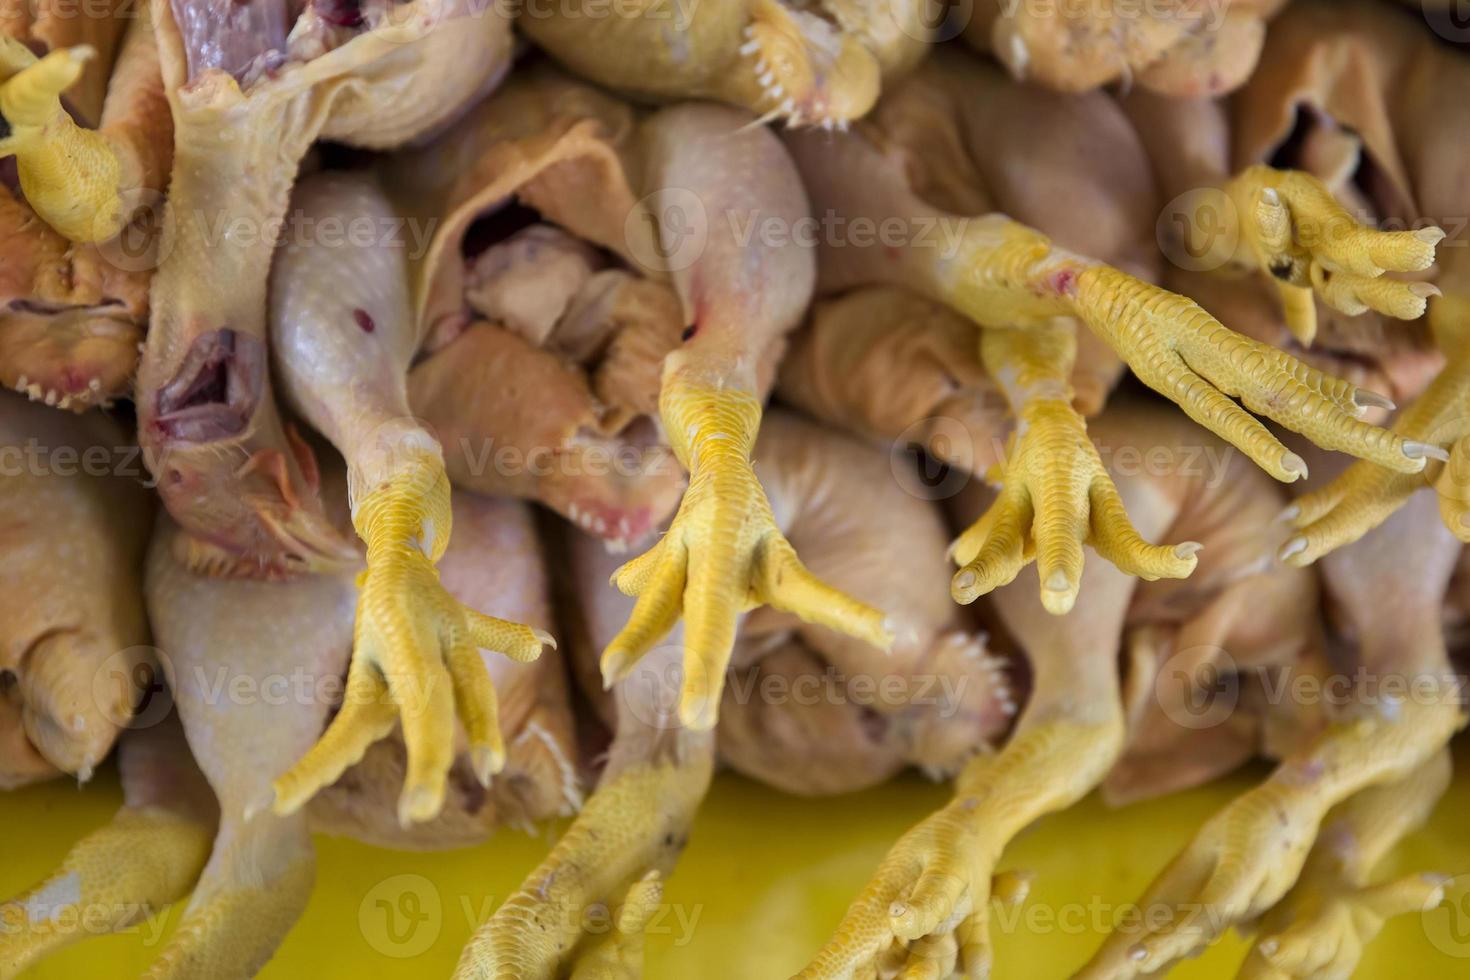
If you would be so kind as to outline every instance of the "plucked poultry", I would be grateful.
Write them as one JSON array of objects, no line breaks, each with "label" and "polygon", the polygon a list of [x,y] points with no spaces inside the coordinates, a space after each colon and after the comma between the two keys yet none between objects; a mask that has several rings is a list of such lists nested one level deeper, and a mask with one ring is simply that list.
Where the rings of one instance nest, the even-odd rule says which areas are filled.
[{"label": "plucked poultry", "polygon": [[[1142,582],[1107,565],[1092,562],[1083,573],[1087,586],[1068,616],[1049,615],[1029,574],[992,595],[996,613],[1026,657],[1031,688],[1014,732],[997,753],[978,755],[957,777],[954,801],[902,837],[802,977],[841,977],[872,970],[928,969],[933,976],[987,976],[992,956],[988,928],[991,900],[1020,901],[1025,880],[1013,872],[991,879],[1005,846],[1041,816],[1067,807],[1101,784],[1124,800],[1194,785],[1229,770],[1270,745],[1268,734],[1294,738],[1297,718],[1271,724],[1267,711],[1230,717],[1227,726],[1188,728],[1191,695],[1217,667],[1235,672],[1244,688],[1313,660],[1321,642],[1313,615],[1318,591],[1313,572],[1268,564],[1279,529],[1269,525],[1284,495],[1245,459],[1161,407],[1130,402],[1111,406],[1095,420],[1091,433],[1116,466],[1115,479],[1123,500],[1141,514],[1148,532],[1187,535],[1204,543],[1198,567],[1186,581]],[[976,487],[956,498],[958,518],[969,522],[993,497]],[[1188,463],[1200,447],[1224,453],[1222,469]],[[1131,466],[1128,459],[1168,459],[1160,469]],[[1119,653],[1126,648],[1130,667],[1126,690],[1120,676]],[[1161,668],[1168,669],[1172,684],[1156,684]]]},{"label": "plucked poultry", "polygon": [[[0,20],[0,113],[7,125],[0,147],[0,339],[0,383],[54,407],[80,411],[128,394],[148,320],[148,289],[157,260],[157,207],[172,163],[172,128],[147,7],[112,1],[89,6],[85,16],[64,0],[43,0],[39,3],[8,6]],[[63,138],[71,132],[115,168],[120,192],[111,211],[94,211],[86,194],[76,194],[74,161],[94,161]]]},{"label": "plucked poultry", "polygon": [[[505,766],[488,791],[479,780],[480,763],[463,731],[457,736],[445,806],[434,820],[403,827],[396,802],[408,759],[401,738],[378,743],[305,811],[279,816],[268,809],[271,773],[285,767],[316,741],[338,695],[350,704],[355,691],[342,683],[351,652],[356,591],[350,571],[272,581],[196,576],[178,560],[172,541],[182,532],[165,518],[156,532],[148,561],[148,604],[159,647],[164,653],[182,731],[173,720],[126,735],[121,759],[127,804],[111,823],[78,843],[55,875],[2,907],[7,928],[0,938],[0,976],[10,977],[48,952],[109,929],[125,928],[145,912],[192,895],[181,921],[147,975],[154,978],[249,977],[260,969],[300,914],[312,887],[314,859],[309,830],[323,831],[399,848],[461,847],[482,840],[502,824],[522,827],[572,810],[580,801],[569,707],[556,656],[526,665],[471,650],[503,694],[499,712],[488,719],[507,744]],[[453,508],[459,531],[440,565],[446,587],[462,601],[497,605],[542,628],[550,625],[549,593],[530,513],[518,503],[461,495]],[[117,910],[106,923],[64,914],[69,903]],[[344,488],[336,478],[328,488],[334,511],[345,516]]]},{"label": "plucked poultry", "polygon": [[[632,601],[605,588],[617,562],[587,534],[570,540],[577,613],[570,636],[574,670],[613,736],[606,767],[587,805],[544,863],[483,927],[462,958],[458,976],[536,978],[594,969],[602,959],[618,960],[634,976],[640,957],[635,922],[606,939],[579,934],[582,917],[568,912],[600,902],[634,909],[675,863],[716,762],[788,791],[828,795],[872,785],[913,764],[937,775],[954,773],[1008,726],[1014,708],[1002,665],[944,596],[946,531],[938,508],[889,480],[887,455],[789,413],[771,413],[753,455],[781,532],[807,556],[812,571],[860,599],[886,597],[893,609],[895,642],[891,652],[766,608],[753,611],[740,623],[718,726],[713,733],[683,725],[677,715],[681,645],[678,630],[606,694],[601,689],[598,653],[626,619]],[[864,691],[882,678],[888,694]]]},{"label": "plucked poultry", "polygon": [[[965,603],[1010,580],[1033,558],[1039,563],[1043,601],[1057,615],[1071,609],[1080,586],[1084,542],[1126,571],[1147,578],[1188,576],[1195,562],[1190,543],[1172,547],[1145,543],[1131,524],[1073,406],[1068,384],[1076,358],[1079,320],[1116,350],[1144,383],[1178,402],[1189,416],[1243,451],[1273,476],[1287,483],[1307,475],[1301,459],[1228,396],[1329,448],[1347,450],[1398,472],[1417,473],[1444,449],[1388,433],[1359,420],[1366,407],[1383,399],[1313,370],[1289,355],[1231,332],[1191,301],[1054,244],[1042,234],[993,210],[999,202],[1020,211],[1028,190],[1037,208],[1055,206],[1061,196],[1001,167],[993,179],[984,171],[993,132],[1002,131],[1008,111],[1044,113],[1046,105],[1015,106],[1034,97],[984,62],[940,52],[886,96],[872,118],[850,134],[789,133],[787,139],[818,212],[875,224],[896,220],[915,230],[949,220],[962,229],[954,246],[942,250],[914,235],[904,242],[828,241],[819,249],[824,292],[877,284],[905,286],[953,308],[981,326],[979,359],[1001,388],[1018,428],[1000,473],[1005,489],[983,519],[957,543],[952,595]],[[1351,249],[1422,268],[1433,260],[1433,242],[1413,233],[1363,232]],[[1423,312],[1424,300],[1400,284],[1380,282],[1360,263],[1357,276],[1383,292],[1405,316]],[[1075,105],[1059,97],[1051,107],[1054,121],[1034,128],[1040,145],[1075,121]],[[1291,174],[1262,170],[1240,178],[1265,185],[1284,182]],[[1270,189],[1282,210],[1295,201],[1294,190]],[[1012,201],[997,202],[1009,176],[1018,188]],[[1121,234],[1138,236],[1137,226],[1124,221]],[[976,91],[994,92],[994,98],[976,100]]]},{"label": "plucked poultry", "polygon": [[0,400],[0,513],[4,514],[3,548],[6,558],[0,577],[0,620],[4,625],[4,643],[0,650],[0,788],[8,789],[67,773],[87,782],[152,682],[152,662],[139,575],[153,506],[142,481],[146,471],[124,428],[97,413],[79,417],[57,412],[8,392]]},{"label": "plucked poultry", "polygon": [[710,8],[694,0],[635,0],[610,6],[597,0],[571,0],[559,4],[528,4],[518,23],[531,39],[580,76],[637,97],[659,100],[713,99],[795,126],[843,127],[870,111],[884,83],[910,69],[924,57],[942,22],[948,0],[728,0]]},{"label": "plucked poultry", "polygon": [[[277,254],[271,278],[270,340],[285,401],[340,451],[345,459],[354,525],[367,545],[368,570],[362,580],[347,703],[317,745],[275,782],[275,807],[284,814],[297,810],[393,728],[398,704],[409,757],[398,811],[403,824],[434,818],[442,805],[452,760],[453,723],[457,710],[468,732],[475,776],[484,788],[504,763],[505,750],[495,718],[496,694],[474,648],[491,649],[521,661],[533,660],[552,638],[543,630],[483,615],[450,596],[434,568],[451,540],[454,514],[442,448],[428,428],[409,414],[407,378],[420,335],[411,312],[407,252],[400,238],[376,233],[361,241],[349,236],[286,245]],[[321,228],[367,220],[380,229],[391,228],[396,216],[372,174],[327,172],[303,179],[293,197],[294,215]]]},{"label": "plucked poultry", "polygon": [[1006,0],[965,0],[971,14],[962,22],[962,35],[971,45],[994,56],[1016,78],[1066,92],[1088,91],[1117,81],[1169,96],[1198,96],[1227,92],[1239,86],[1251,74],[1261,50],[1267,22],[1287,0],[1167,0],[1161,3],[1142,4],[1104,0],[1057,0],[1053,2],[1017,3]]}]

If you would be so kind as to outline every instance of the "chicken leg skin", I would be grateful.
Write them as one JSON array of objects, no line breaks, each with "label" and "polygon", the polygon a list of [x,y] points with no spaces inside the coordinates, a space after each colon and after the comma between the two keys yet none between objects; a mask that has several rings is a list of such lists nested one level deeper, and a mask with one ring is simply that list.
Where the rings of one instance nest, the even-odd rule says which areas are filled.
[{"label": "chicken leg skin", "polygon": [[[1408,321],[1424,315],[1429,299],[1441,292],[1433,284],[1384,278],[1385,272],[1420,272],[1433,266],[1436,247],[1446,236],[1438,226],[1390,233],[1363,226],[1336,199],[1320,179],[1303,171],[1285,171],[1259,165],[1246,168],[1224,187],[1241,219],[1240,246],[1258,269],[1271,275],[1279,288],[1288,330],[1303,344],[1310,344],[1316,333],[1316,307],[1311,295],[1314,290],[1328,305],[1351,316],[1374,310],[1386,316]],[[1224,242],[1230,235],[1215,236]]]},{"label": "chicken leg skin", "polygon": [[[713,735],[683,727],[668,709],[677,696],[677,649],[669,646],[642,659],[632,675],[619,686],[616,731],[607,770],[576,820],[526,882],[479,929],[461,956],[455,980],[548,980],[568,964],[574,977],[636,977],[642,973],[637,941],[623,927],[641,926],[658,875],[668,874],[687,839],[694,813],[708,789],[714,766]],[[583,944],[589,912],[612,903],[620,904],[618,936],[602,943]]]},{"label": "chicken leg skin", "polygon": [[[699,258],[675,274],[675,284],[691,322],[684,345],[666,358],[659,407],[674,454],[691,473],[689,486],[668,532],[653,549],[619,569],[613,581],[624,593],[638,598],[627,626],[608,645],[602,659],[605,684],[615,683],[684,616],[686,649],[680,716],[686,725],[706,730],[714,726],[739,614],[754,605],[769,604],[885,648],[892,642],[880,612],[820,582],[806,570],[779,529],[750,461],[761,414],[754,372],[761,352],[797,323],[810,298],[814,274],[812,253],[795,242],[741,244],[727,216],[771,216],[794,225],[808,213],[799,178],[777,139],[764,129],[749,129],[743,113],[706,106],[686,106],[663,111],[647,123],[656,212],[669,219],[668,188],[689,189],[712,216]],[[684,232],[666,221],[660,231],[676,255]]]},{"label": "chicken leg skin", "polygon": [[[454,757],[453,726],[456,708],[467,729],[475,774],[484,786],[506,761],[493,688],[476,648],[497,650],[525,663],[536,658],[551,639],[545,632],[487,616],[461,605],[441,584],[436,566],[449,546],[452,528],[449,481],[438,441],[409,414],[405,376],[418,343],[409,306],[406,260],[400,247],[381,242],[304,245],[281,253],[273,271],[272,337],[284,390],[293,405],[345,454],[354,504],[353,523],[367,547],[367,569],[359,580],[358,615],[349,683],[373,694],[371,701],[351,700],[315,746],[275,783],[277,813],[291,814],[358,760],[395,718],[402,721],[410,761],[398,812],[402,823],[432,819],[443,806],[446,776]],[[310,221],[350,221],[354,216],[375,219],[388,228],[393,213],[377,184],[368,176],[325,175],[302,181],[294,198],[298,213]]]},{"label": "chicken leg skin", "polygon": [[131,733],[121,742],[119,756],[125,803],[111,821],[73,846],[58,869],[41,883],[0,905],[0,979],[9,980],[53,953],[95,935],[126,929],[186,895],[206,864],[218,814],[210,790],[191,758],[178,721],[169,719],[159,725]]},{"label": "chicken leg skin", "polygon": [[86,63],[97,54],[94,48],[79,46],[51,52],[39,59],[20,41],[7,37],[0,39],[0,114],[9,125],[9,134],[0,141],[0,156],[15,156],[21,187],[37,214],[63,236],[79,244],[110,240],[130,217],[122,199],[123,192],[138,185],[138,163],[123,144],[113,142],[102,131],[81,128],[61,104],[61,95],[81,78]]},{"label": "chicken leg skin", "polygon": [[1094,564],[1083,573],[1090,586],[1071,616],[1056,618],[1041,603],[1035,583],[1024,582],[997,595],[1002,616],[1026,648],[1035,673],[1034,692],[1011,739],[997,755],[977,755],[958,778],[953,801],[909,831],[889,853],[870,882],[846,913],[836,934],[799,975],[800,980],[846,977],[877,967],[905,968],[904,976],[947,977],[961,964],[966,976],[987,976],[991,955],[988,926],[992,897],[1018,901],[1024,896],[1023,878],[995,873],[1006,844],[1039,817],[1068,807],[1100,783],[1124,746],[1124,722],[1116,661],[1117,643],[1134,581],[1112,567]]},{"label": "chicken leg skin", "polygon": [[[1439,610],[1459,545],[1440,525],[1427,500],[1411,501],[1383,526],[1349,550],[1332,555],[1324,567],[1328,587],[1359,634],[1365,682],[1362,705],[1334,721],[1307,745],[1288,754],[1268,778],[1217,813],[1153,883],[1137,904],[1143,912],[1139,923],[1113,931],[1077,977],[1087,980],[1126,978],[1157,973],[1208,945],[1234,924],[1256,919],[1283,899],[1299,878],[1330,809],[1363,791],[1403,781],[1434,758],[1465,721],[1458,699],[1458,684],[1450,668],[1439,621]],[[1364,615],[1387,604],[1403,611],[1390,622]]]},{"label": "chicken leg skin", "polygon": [[1320,977],[1347,979],[1354,971],[1366,945],[1375,938],[1389,918],[1430,908],[1442,900],[1447,877],[1426,872],[1377,883],[1369,882],[1374,869],[1398,842],[1424,824],[1452,778],[1449,750],[1444,749],[1403,781],[1369,789],[1347,800],[1330,814],[1297,883],[1280,904],[1263,917],[1258,938],[1237,976],[1241,980],[1308,980]]},{"label": "chicken leg skin", "polygon": [[961,568],[951,583],[954,599],[965,604],[1011,580],[1033,556],[1037,562],[1043,603],[1052,614],[1065,615],[1075,604],[1081,582],[1085,542],[1126,573],[1150,580],[1187,577],[1195,568],[1198,543],[1188,542],[1173,547],[1148,545],[1129,521],[1119,493],[1088,435],[1068,381],[1076,358],[1075,328],[1068,322],[1055,322],[1027,330],[988,329],[982,332],[981,357],[988,372],[997,379],[1019,423],[1000,469],[1001,494],[991,508],[954,543],[953,554]]}]

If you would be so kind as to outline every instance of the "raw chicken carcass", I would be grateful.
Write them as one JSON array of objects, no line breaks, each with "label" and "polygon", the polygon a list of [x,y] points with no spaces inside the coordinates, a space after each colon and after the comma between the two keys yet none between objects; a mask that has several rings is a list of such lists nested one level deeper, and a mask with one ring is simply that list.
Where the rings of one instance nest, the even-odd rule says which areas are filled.
[{"label": "raw chicken carcass", "polygon": [[632,601],[604,587],[614,562],[591,536],[578,535],[570,542],[578,613],[571,633],[574,666],[587,694],[614,734],[607,768],[583,812],[545,861],[479,932],[462,957],[458,977],[514,977],[532,980],[618,963],[617,976],[637,976],[642,942],[637,921],[624,923],[608,941],[580,934],[581,918],[563,910],[615,902],[638,910],[673,866],[717,761],[777,787],[803,793],[837,794],[880,782],[908,764],[939,773],[954,772],[1004,730],[1014,710],[999,661],[986,654],[983,638],[962,627],[956,609],[943,598],[945,528],[933,503],[906,494],[888,475],[886,455],[785,412],[767,417],[754,453],[782,533],[807,555],[813,571],[865,601],[884,601],[894,609],[896,642],[891,653],[765,608],[749,614],[740,626],[718,726],[713,734],[683,726],[677,716],[681,639],[678,629],[607,693],[602,692],[598,653],[627,617]]},{"label": "raw chicken carcass", "polygon": [[107,753],[155,678],[139,579],[152,506],[141,480],[146,471],[123,428],[99,413],[80,417],[60,414],[10,393],[0,393],[0,511],[6,515],[3,535],[4,571],[0,576],[0,623],[4,623],[4,642],[0,649],[0,788],[6,789],[68,773],[85,782]]},{"label": "raw chicken carcass", "polygon": [[[1243,720],[1222,733],[1189,731],[1169,710],[1211,689],[1201,648],[1230,651],[1245,683],[1294,668],[1314,648],[1316,623],[1301,610],[1316,608],[1315,575],[1309,570],[1268,567],[1271,544],[1268,517],[1281,503],[1280,489],[1227,446],[1159,406],[1131,403],[1111,405],[1096,421],[1093,432],[1112,464],[1120,494],[1150,533],[1176,532],[1205,542],[1198,569],[1188,581],[1141,582],[1104,563],[1090,563],[1082,573],[1087,586],[1067,617],[1048,615],[1030,573],[992,596],[995,610],[1027,658],[1031,689],[1014,732],[998,753],[979,755],[958,775],[954,801],[912,829],[897,843],[802,978],[846,977],[882,966],[928,968],[931,975],[987,976],[992,953],[988,931],[992,900],[1020,901],[1026,880],[1012,871],[991,878],[1008,843],[1039,817],[1066,808],[1102,783],[1135,796],[1193,784],[1237,764],[1262,745],[1259,730]],[[1185,681],[1174,698],[1124,697],[1118,658],[1128,632],[1149,629]],[[967,521],[985,506],[984,493],[971,492],[956,498],[957,517]],[[1136,460],[1168,460],[1162,468],[1137,465]]]},{"label": "raw chicken carcass", "polygon": [[[0,109],[7,123],[0,156],[15,154],[0,169],[0,383],[59,408],[80,411],[128,394],[148,319],[148,288],[157,258],[158,204],[172,162],[172,131],[150,20],[135,4],[111,3],[89,8],[85,17],[64,0],[45,0],[8,9],[0,25]],[[92,144],[120,170],[121,197],[105,211],[96,211],[89,196],[75,194],[77,174],[52,151],[66,145],[67,133]]]},{"label": "raw chicken carcass", "polygon": [[529,5],[518,22],[527,35],[572,70],[598,83],[639,97],[663,100],[716,99],[792,125],[845,126],[871,109],[883,83],[910,69],[924,57],[942,19],[945,0],[727,0],[711,6],[688,0],[644,0],[608,6],[595,0],[568,0],[555,5]]},{"label": "raw chicken carcass", "polygon": [[976,0],[956,7],[973,12],[963,25],[963,37],[977,49],[991,52],[1014,77],[1066,92],[1085,92],[1120,80],[1169,97],[1185,97],[1225,93],[1243,84],[1257,65],[1268,20],[1286,0],[1166,0],[1162,3],[1142,4],[1104,0],[1058,0],[1052,3],[1018,3],[1007,0]]},{"label": "raw chicken carcass", "polygon": [[[980,360],[1001,385],[1018,427],[1000,477],[1006,488],[994,507],[956,546],[961,568],[951,584],[954,598],[965,603],[1014,578],[1034,554],[1045,604],[1056,614],[1071,608],[1079,588],[1084,542],[1127,571],[1148,578],[1187,576],[1195,563],[1190,549],[1147,545],[1132,526],[1074,408],[1069,381],[1076,358],[1079,319],[1117,351],[1143,382],[1178,402],[1189,416],[1238,447],[1273,476],[1288,483],[1306,474],[1301,460],[1229,396],[1330,448],[1346,450],[1396,471],[1417,474],[1442,449],[1385,432],[1360,420],[1364,397],[1354,386],[1310,369],[1287,354],[1233,333],[1191,301],[1053,244],[1047,237],[997,212],[962,220],[991,206],[975,189],[989,142],[997,130],[1052,134],[1075,108],[1027,104],[1025,92],[1006,99],[1007,80],[998,70],[958,55],[934,58],[884,98],[895,107],[891,117],[880,110],[852,134],[789,133],[787,139],[819,213],[834,215],[848,223],[898,221],[913,231],[908,240],[824,243],[821,249],[824,288],[837,289],[880,284],[908,287],[957,310],[982,326]],[[947,220],[961,227],[956,246],[942,250],[917,237],[918,228]],[[1415,236],[1365,232],[1365,246],[1427,250],[1433,247]],[[1024,126],[1001,125],[1006,113],[1026,119]],[[1140,229],[1124,221],[1120,232],[1136,236]],[[1031,192],[1044,200],[1050,188]]]},{"label": "raw chicken carcass", "polygon": [[173,116],[175,149],[160,266],[153,282],[151,327],[140,365],[136,397],[141,440],[155,462],[163,501],[185,532],[176,539],[191,567],[265,576],[324,569],[353,558],[349,541],[322,516],[312,455],[282,420],[273,398],[267,345],[267,280],[277,240],[312,239],[318,232],[285,221],[299,163],[318,137],[375,149],[392,148],[436,131],[499,79],[510,61],[510,23],[497,7],[483,11],[469,0],[419,0],[403,4],[368,4],[347,26],[336,26],[313,6],[304,11],[284,0],[155,0],[152,9],[165,87]]},{"label": "raw chicken carcass", "polygon": [[385,732],[384,712],[399,711],[409,754],[398,814],[403,822],[430,820],[441,809],[452,760],[453,721],[457,710],[468,732],[475,777],[485,788],[505,760],[505,748],[495,721],[495,690],[473,649],[478,645],[524,661],[534,660],[551,637],[542,630],[482,615],[452,597],[435,567],[451,540],[455,514],[441,448],[431,431],[408,413],[407,374],[420,337],[410,310],[407,258],[403,239],[387,234],[396,217],[372,174],[326,172],[301,181],[293,200],[296,216],[317,227],[369,221],[385,232],[362,239],[350,235],[289,245],[280,250],[272,274],[271,338],[277,372],[286,401],[345,456],[354,527],[366,544],[368,569],[361,580],[348,703],[316,746],[276,782],[276,808],[290,814],[336,778]]},{"label": "raw chicken carcass", "polygon": [[[464,846],[481,841],[502,824],[523,825],[571,812],[580,802],[569,708],[557,657],[522,665],[474,652],[504,695],[496,723],[508,745],[506,767],[489,791],[479,786],[467,739],[458,738],[445,808],[432,822],[401,826],[395,802],[406,764],[400,740],[376,744],[306,811],[283,816],[269,811],[270,772],[291,762],[318,738],[348,664],[356,600],[351,574],[305,575],[288,582],[201,577],[181,565],[169,540],[181,531],[164,519],[149,556],[148,599],[160,646],[172,665],[173,697],[181,720],[127,735],[121,752],[126,805],[108,826],[79,842],[53,877],[0,908],[7,928],[0,937],[0,974],[7,977],[59,946],[134,923],[139,910],[154,910],[193,892],[182,918],[147,975],[152,978],[246,978],[259,971],[301,912],[311,891],[314,868],[311,830],[351,836],[382,846],[419,849]],[[442,564],[446,586],[462,601],[506,606],[528,622],[549,626],[549,596],[539,546],[528,510],[514,502],[465,496],[454,503],[459,531]],[[106,922],[74,913],[77,900],[119,912]],[[29,915],[40,901],[48,916]]]}]

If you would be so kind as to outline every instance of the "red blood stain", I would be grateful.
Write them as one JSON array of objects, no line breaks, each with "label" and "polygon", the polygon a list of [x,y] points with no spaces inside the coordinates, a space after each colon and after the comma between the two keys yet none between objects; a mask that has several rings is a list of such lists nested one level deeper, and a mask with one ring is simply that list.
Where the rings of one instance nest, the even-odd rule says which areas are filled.
[{"label": "red blood stain", "polygon": [[1051,286],[1060,295],[1075,295],[1077,274],[1075,270],[1069,268],[1065,268],[1051,275]]},{"label": "red blood stain", "polygon": [[353,316],[356,323],[365,333],[372,333],[375,329],[375,322],[371,316],[364,310],[356,307],[353,311]]}]

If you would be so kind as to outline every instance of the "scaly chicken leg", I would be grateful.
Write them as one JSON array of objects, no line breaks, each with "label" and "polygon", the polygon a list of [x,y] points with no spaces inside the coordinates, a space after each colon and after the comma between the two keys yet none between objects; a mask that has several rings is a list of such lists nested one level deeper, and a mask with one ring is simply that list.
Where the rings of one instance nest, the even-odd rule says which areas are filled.
[{"label": "scaly chicken leg", "polygon": [[[1100,784],[1134,747],[1119,681],[1117,657],[1128,617],[1162,627],[1161,610],[1184,622],[1169,625],[1200,643],[1260,642],[1249,633],[1266,614],[1268,645],[1283,643],[1295,631],[1296,603],[1286,601],[1271,607],[1258,599],[1277,590],[1298,600],[1311,574],[1292,569],[1284,576],[1262,574],[1261,520],[1277,506],[1277,491],[1267,478],[1237,459],[1228,475],[1182,464],[1197,434],[1182,420],[1142,406],[1118,404],[1098,418],[1096,432],[1109,458],[1120,462],[1159,454],[1180,464],[1161,471],[1118,467],[1117,482],[1123,500],[1152,503],[1142,511],[1151,531],[1193,532],[1206,542],[1200,572],[1188,581],[1144,584],[1108,565],[1090,563],[1081,574],[1087,584],[1070,616],[1048,615],[1032,582],[995,592],[995,607],[1031,662],[1032,694],[1009,741],[997,754],[977,756],[957,779],[954,801],[910,831],[892,850],[802,978],[845,977],[864,970],[913,969],[925,976],[945,976],[960,967],[969,975],[986,975],[992,958],[987,922],[992,898],[1020,900],[1025,880],[1014,875],[994,876],[996,865],[1009,842],[1035,819],[1068,806]],[[983,505],[977,493],[960,499],[964,518]],[[1287,656],[1300,651],[1288,642]]]},{"label": "scaly chicken leg", "polygon": [[[494,690],[476,648],[495,650],[521,661],[534,660],[551,637],[545,632],[480,614],[450,597],[435,568],[450,543],[452,520],[449,482],[438,440],[408,412],[407,371],[418,341],[409,302],[406,257],[401,246],[384,235],[365,245],[351,240],[289,247],[278,256],[272,278],[272,340],[285,395],[295,409],[341,450],[347,460],[354,524],[367,546],[368,569],[361,580],[350,687],[356,693],[313,749],[275,783],[278,813],[292,813],[355,761],[401,717],[410,760],[398,814],[403,824],[431,819],[443,806],[446,777],[452,760],[455,710],[467,728],[476,777],[485,787],[505,763]],[[303,181],[293,199],[297,215],[313,223],[371,220],[377,228],[392,228],[393,212],[372,176],[326,173]]]},{"label": "scaly chicken leg", "polygon": [[106,825],[76,843],[53,875],[0,906],[0,978],[11,980],[48,955],[98,934],[128,928],[185,896],[205,866],[218,818],[218,805],[192,758],[178,721],[171,717],[159,724],[127,733],[117,753],[125,804]]},{"label": "scaly chicken leg", "polygon": [[[1437,447],[1392,435],[1358,420],[1366,401],[1353,386],[1315,371],[1279,351],[1232,333],[1192,302],[1052,244],[1048,238],[998,213],[965,220],[921,198],[913,185],[945,187],[965,174],[931,173],[903,153],[905,131],[888,126],[881,106],[872,141],[862,133],[821,138],[795,132],[787,137],[819,213],[835,214],[848,222],[904,221],[915,233],[896,247],[852,240],[824,248],[823,286],[831,290],[876,283],[905,285],[957,309],[979,325],[994,330],[1033,331],[1058,318],[1076,318],[1109,343],[1145,383],[1177,402],[1189,416],[1242,450],[1277,479],[1289,482],[1306,475],[1303,462],[1227,396],[1240,395],[1246,406],[1300,431],[1322,446],[1346,450],[1400,472],[1421,472],[1428,457],[1446,455]],[[936,102],[965,124],[958,133],[974,141],[994,123],[974,110],[973,91],[1010,85],[997,71],[959,59],[934,59],[887,97],[896,106],[910,99],[932,114]],[[1019,499],[1005,502],[1009,520],[997,527],[984,569],[960,571],[955,583],[956,598],[970,598],[1006,579],[1026,557],[1020,540],[1028,529]],[[1056,558],[1042,582],[1059,613],[1075,593],[1076,561],[1088,521],[1061,503],[1055,512],[1074,516],[1037,546]],[[1071,470],[1041,462],[1028,493],[1035,499],[1075,498]],[[1071,373],[1063,347],[1037,357],[1059,364],[1041,392],[1063,415],[1073,412],[1055,386]],[[949,249],[919,235],[919,229],[947,226],[961,229]],[[1150,563],[1151,574],[1188,572],[1179,556],[1161,556]],[[931,158],[955,166],[955,155]],[[1079,418],[1064,427],[1085,432]],[[980,555],[984,538],[972,542]]]},{"label": "scaly chicken leg", "polygon": [[[1423,499],[1409,503],[1384,525],[1352,547],[1328,557],[1323,569],[1329,589],[1360,642],[1360,703],[1305,746],[1288,755],[1267,780],[1217,813],[1159,876],[1138,903],[1143,913],[1137,926],[1114,931],[1078,976],[1094,980],[1153,974],[1206,946],[1233,924],[1253,920],[1279,902],[1298,881],[1329,810],[1364,791],[1403,782],[1432,761],[1464,721],[1441,630],[1439,610],[1459,546],[1439,524],[1432,507]],[[1300,929],[1335,942],[1340,935],[1333,917],[1323,917]],[[1392,618],[1373,615],[1387,605],[1401,613]]]},{"label": "scaly chicken leg", "polygon": [[821,583],[806,570],[778,528],[750,462],[761,413],[754,376],[758,353],[796,322],[808,302],[814,277],[813,254],[793,242],[741,244],[728,216],[773,217],[791,227],[808,213],[798,178],[778,141],[767,130],[743,128],[745,117],[731,110],[691,106],[664,110],[646,123],[653,207],[668,254],[676,254],[688,229],[674,223],[682,212],[669,195],[693,193],[709,216],[703,249],[689,266],[673,276],[691,324],[682,347],[665,360],[659,409],[676,455],[690,473],[690,485],[667,534],[652,550],[620,569],[614,581],[624,593],[638,597],[630,621],[603,653],[603,673],[608,684],[618,681],[683,615],[686,647],[680,716],[686,725],[706,730],[714,726],[739,612],[756,604],[771,605],[878,645],[891,642],[880,612]]}]

